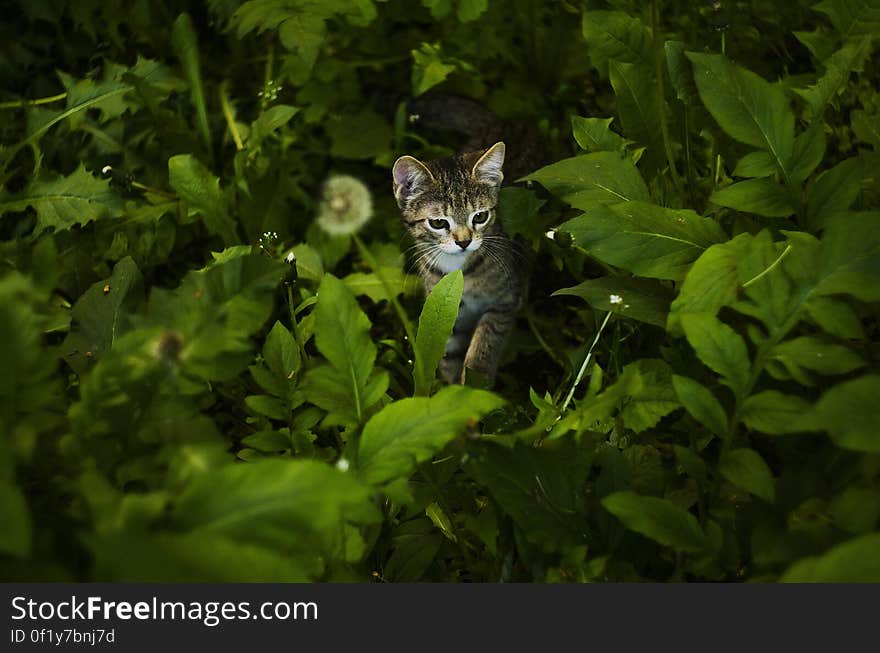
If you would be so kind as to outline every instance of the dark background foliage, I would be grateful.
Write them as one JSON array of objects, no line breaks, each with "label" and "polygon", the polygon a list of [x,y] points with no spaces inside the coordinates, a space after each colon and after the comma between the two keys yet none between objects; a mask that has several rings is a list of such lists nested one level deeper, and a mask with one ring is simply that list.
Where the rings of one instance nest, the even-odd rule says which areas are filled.
[{"label": "dark background foliage", "polygon": [[[204,2],[12,2],[0,27],[0,361],[0,569],[4,578],[40,580],[334,580],[379,581],[880,580],[880,429],[877,320],[880,291],[878,79],[873,60],[880,24],[877,0],[578,2],[526,0],[215,0]],[[439,387],[432,374],[462,290],[455,274],[423,304],[390,188],[390,166],[403,153],[430,159],[501,133],[512,160],[532,164],[507,179],[499,211],[535,273],[495,390]],[[352,175],[372,191],[373,218],[355,234],[330,236],[317,225],[326,178]]]}]

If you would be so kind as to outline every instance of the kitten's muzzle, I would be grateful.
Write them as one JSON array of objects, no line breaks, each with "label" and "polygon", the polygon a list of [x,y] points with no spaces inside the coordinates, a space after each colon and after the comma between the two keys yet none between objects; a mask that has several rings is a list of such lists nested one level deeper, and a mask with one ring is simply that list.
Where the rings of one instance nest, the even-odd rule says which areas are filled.
[{"label": "kitten's muzzle", "polygon": [[462,250],[466,250],[472,241],[472,239],[467,239],[465,240],[455,240],[455,242]]}]

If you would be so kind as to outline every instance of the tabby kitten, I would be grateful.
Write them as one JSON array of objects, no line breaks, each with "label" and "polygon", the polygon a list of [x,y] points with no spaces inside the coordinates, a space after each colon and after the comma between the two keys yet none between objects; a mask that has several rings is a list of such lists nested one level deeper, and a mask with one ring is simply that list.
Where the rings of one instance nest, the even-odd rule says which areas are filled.
[{"label": "tabby kitten", "polygon": [[444,275],[460,269],[464,276],[464,289],[457,319],[440,366],[442,379],[448,383],[464,383],[466,371],[471,370],[493,383],[504,345],[522,301],[522,271],[516,262],[514,244],[505,233],[496,216],[496,205],[503,176],[505,145],[499,142],[488,149],[424,163],[410,156],[402,156],[393,166],[393,190],[401,211],[403,221],[415,242],[416,264],[427,294]]}]

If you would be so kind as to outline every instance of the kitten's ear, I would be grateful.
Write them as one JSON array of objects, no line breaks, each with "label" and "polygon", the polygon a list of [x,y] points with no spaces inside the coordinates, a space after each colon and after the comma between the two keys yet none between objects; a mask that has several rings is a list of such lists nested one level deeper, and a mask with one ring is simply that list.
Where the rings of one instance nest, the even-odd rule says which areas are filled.
[{"label": "kitten's ear", "polygon": [[504,162],[505,154],[505,144],[502,142],[498,142],[483,153],[474,165],[472,171],[473,177],[478,181],[496,186],[500,186],[503,179],[502,167]]},{"label": "kitten's ear", "polygon": [[422,163],[413,157],[407,155],[398,158],[393,167],[392,173],[393,179],[393,192],[399,204],[424,190],[434,179],[429,169]]}]

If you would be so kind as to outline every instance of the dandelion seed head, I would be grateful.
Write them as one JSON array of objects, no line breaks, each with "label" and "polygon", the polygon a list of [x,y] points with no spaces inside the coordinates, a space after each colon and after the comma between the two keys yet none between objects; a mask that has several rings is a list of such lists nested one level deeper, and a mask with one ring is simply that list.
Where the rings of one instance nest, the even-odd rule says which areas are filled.
[{"label": "dandelion seed head", "polygon": [[371,218],[373,210],[372,197],[368,188],[359,179],[345,175],[337,175],[329,178],[324,185],[317,220],[318,225],[326,232],[332,235],[343,235],[355,233]]}]

